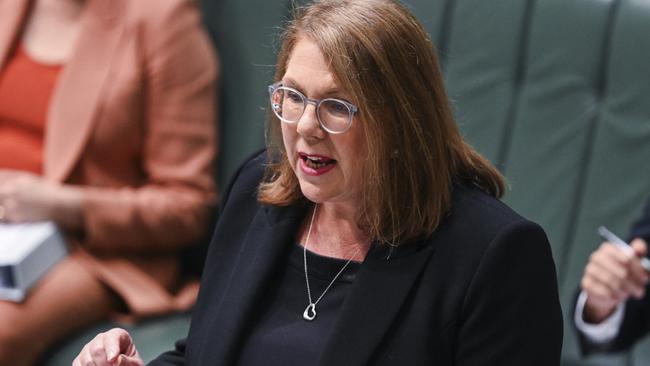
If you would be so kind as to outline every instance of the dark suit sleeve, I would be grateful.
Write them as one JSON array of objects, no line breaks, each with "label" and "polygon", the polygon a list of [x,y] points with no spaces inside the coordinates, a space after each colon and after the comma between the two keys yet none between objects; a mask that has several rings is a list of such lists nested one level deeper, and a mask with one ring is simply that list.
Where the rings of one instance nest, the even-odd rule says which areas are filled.
[{"label": "dark suit sleeve", "polygon": [[510,224],[499,232],[486,250],[470,285],[463,304],[461,322],[457,336],[456,365],[461,366],[497,365],[502,366],[548,366],[559,365],[563,333],[562,320],[555,269],[548,241],[542,229],[537,225],[527,221],[518,221]]}]

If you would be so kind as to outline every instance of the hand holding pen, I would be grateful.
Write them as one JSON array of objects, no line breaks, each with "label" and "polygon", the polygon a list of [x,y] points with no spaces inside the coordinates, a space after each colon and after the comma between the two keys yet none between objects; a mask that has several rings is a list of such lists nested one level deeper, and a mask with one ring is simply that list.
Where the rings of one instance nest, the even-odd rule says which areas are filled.
[{"label": "hand holding pen", "polygon": [[594,323],[598,323],[608,317],[616,308],[619,304],[630,298],[641,298],[645,296],[646,286],[650,280],[650,261],[646,258],[647,250],[647,243],[641,239],[636,239],[629,245],[605,228],[600,226],[598,232],[606,241],[590,256],[581,281],[581,286],[588,296],[585,308],[585,320]]},{"label": "hand holding pen", "polygon": [[[613,244],[621,250],[631,256],[635,255],[635,251],[629,244],[621,239],[613,233],[603,226],[599,226],[598,231],[599,235],[604,239]],[[650,272],[650,261],[646,256],[641,256],[639,259],[642,266],[646,271]]]}]

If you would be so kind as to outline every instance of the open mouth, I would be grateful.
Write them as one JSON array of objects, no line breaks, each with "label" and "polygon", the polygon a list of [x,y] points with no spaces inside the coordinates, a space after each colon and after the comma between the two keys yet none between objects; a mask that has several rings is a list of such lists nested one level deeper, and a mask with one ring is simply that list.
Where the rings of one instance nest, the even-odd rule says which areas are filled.
[{"label": "open mouth", "polygon": [[301,153],[298,154],[303,164],[303,166],[314,173],[324,173],[332,168],[336,164],[336,160],[324,156]]}]

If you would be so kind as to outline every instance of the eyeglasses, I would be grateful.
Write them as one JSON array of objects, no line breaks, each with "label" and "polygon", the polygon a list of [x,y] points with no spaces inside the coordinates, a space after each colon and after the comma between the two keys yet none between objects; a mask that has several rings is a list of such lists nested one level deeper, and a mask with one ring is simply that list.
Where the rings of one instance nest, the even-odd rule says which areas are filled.
[{"label": "eyeglasses", "polygon": [[358,108],[352,104],[342,100],[333,98],[327,98],[319,100],[310,99],[300,92],[293,88],[284,86],[279,82],[268,86],[270,98],[271,107],[275,115],[282,121],[286,123],[297,123],[304,113],[308,104],[314,105],[316,109],[316,114],[321,127],[329,133],[334,134],[344,133],[351,127],[353,118]]}]

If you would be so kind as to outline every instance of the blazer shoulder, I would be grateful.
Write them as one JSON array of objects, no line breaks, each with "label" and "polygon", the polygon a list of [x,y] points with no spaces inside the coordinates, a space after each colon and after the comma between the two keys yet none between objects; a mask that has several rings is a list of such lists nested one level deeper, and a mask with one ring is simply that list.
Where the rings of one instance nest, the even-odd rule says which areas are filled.
[{"label": "blazer shoulder", "polygon": [[252,199],[256,202],[257,198],[257,192],[259,185],[263,180],[268,162],[268,156],[266,148],[256,151],[244,160],[242,164],[238,168],[230,179],[229,183],[224,192],[221,210],[223,210],[230,200],[232,195],[236,200],[240,200],[238,197],[244,194],[248,200]]},{"label": "blazer shoulder", "polygon": [[232,182],[233,185],[255,186],[256,187],[261,183],[266,171],[268,164],[268,155],[266,149],[261,149],[248,156],[240,166],[234,176]]},{"label": "blazer shoulder", "polygon": [[449,215],[464,219],[462,221],[470,223],[477,228],[490,231],[499,227],[506,226],[515,222],[524,221],[529,221],[500,200],[483,192],[476,188],[464,186],[455,186],[452,195],[452,207]]},{"label": "blazer shoulder", "polygon": [[479,261],[487,249],[495,242],[505,240],[509,241],[513,238],[523,239],[522,243],[511,243],[515,245],[533,245],[525,242],[543,243],[543,246],[548,246],[548,240],[542,228],[537,224],[523,217],[498,199],[491,196],[475,188],[463,186],[455,186],[452,195],[452,207],[448,215],[443,221],[434,237],[439,244],[438,249],[452,256],[463,254],[468,255]]}]

